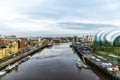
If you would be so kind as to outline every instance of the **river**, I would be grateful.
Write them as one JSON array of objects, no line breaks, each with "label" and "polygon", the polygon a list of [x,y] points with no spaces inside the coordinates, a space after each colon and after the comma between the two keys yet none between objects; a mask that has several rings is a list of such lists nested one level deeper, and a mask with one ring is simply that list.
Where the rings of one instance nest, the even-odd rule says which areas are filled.
[{"label": "river", "polygon": [[1,80],[106,80],[106,78],[100,74],[100,73],[95,70],[85,69],[84,68],[78,69],[78,67],[76,65],[78,57],[76,53],[69,47],[70,43],[63,43],[55,45],[54,46],[49,48],[45,48],[45,49],[39,52],[38,52],[32,56],[29,60],[21,64],[15,69],[5,75],[6,76],[1,77]]}]

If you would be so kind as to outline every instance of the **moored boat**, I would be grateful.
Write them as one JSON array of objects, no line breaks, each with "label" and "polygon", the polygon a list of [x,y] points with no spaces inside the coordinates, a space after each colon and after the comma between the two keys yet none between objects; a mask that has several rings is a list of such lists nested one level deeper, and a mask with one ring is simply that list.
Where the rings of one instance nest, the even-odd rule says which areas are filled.
[{"label": "moored boat", "polygon": [[2,76],[6,74],[6,71],[4,70],[2,71],[0,71],[0,76]]},{"label": "moored boat", "polygon": [[6,72],[7,70],[7,72],[12,70],[15,66],[16,65],[8,65],[5,70]]},{"label": "moored boat", "polygon": [[83,66],[83,64],[81,60],[78,60],[77,65],[78,68],[82,68]]},{"label": "moored boat", "polygon": [[82,68],[89,69],[90,68],[87,64],[82,62],[82,60],[78,59],[77,66],[78,68]]},{"label": "moored boat", "polygon": [[84,64],[83,63],[83,68],[88,69],[90,68],[88,65]]}]

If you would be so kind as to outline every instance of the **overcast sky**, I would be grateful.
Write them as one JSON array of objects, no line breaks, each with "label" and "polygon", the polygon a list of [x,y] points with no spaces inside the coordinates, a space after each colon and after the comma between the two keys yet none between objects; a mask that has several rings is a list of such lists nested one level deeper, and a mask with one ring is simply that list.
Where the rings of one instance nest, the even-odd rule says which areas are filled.
[{"label": "overcast sky", "polygon": [[18,34],[28,34],[33,33],[42,35],[45,34],[47,35],[52,34],[50,35],[59,34],[70,34],[68,35],[74,34],[89,33],[93,34],[100,30],[109,29],[120,29],[120,0],[0,0],[0,33],[3,34],[15,33]]}]

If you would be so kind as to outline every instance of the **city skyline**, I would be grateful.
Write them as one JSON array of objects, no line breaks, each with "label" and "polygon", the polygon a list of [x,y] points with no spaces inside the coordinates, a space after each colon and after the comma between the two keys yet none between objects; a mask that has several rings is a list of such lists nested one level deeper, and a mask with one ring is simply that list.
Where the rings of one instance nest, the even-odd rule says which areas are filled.
[{"label": "city skyline", "polygon": [[20,34],[27,35],[33,35],[39,33],[37,34],[44,35],[67,35],[82,34],[80,33],[87,34],[93,34],[101,30],[110,29],[120,29],[120,25],[119,21],[120,11],[119,12],[120,6],[120,1],[118,0],[90,0],[92,1],[84,0],[40,0],[1,0],[0,3],[0,12],[1,10],[0,17],[0,34],[11,34],[22,35]]}]

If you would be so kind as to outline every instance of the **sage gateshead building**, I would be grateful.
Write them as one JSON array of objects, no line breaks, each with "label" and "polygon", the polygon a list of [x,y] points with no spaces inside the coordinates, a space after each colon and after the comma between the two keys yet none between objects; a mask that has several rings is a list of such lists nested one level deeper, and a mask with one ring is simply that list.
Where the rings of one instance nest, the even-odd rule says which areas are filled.
[{"label": "sage gateshead building", "polygon": [[102,31],[101,31],[95,34],[94,43],[94,45],[100,45],[109,46],[107,45],[116,46],[120,46],[120,30],[104,30]]}]

